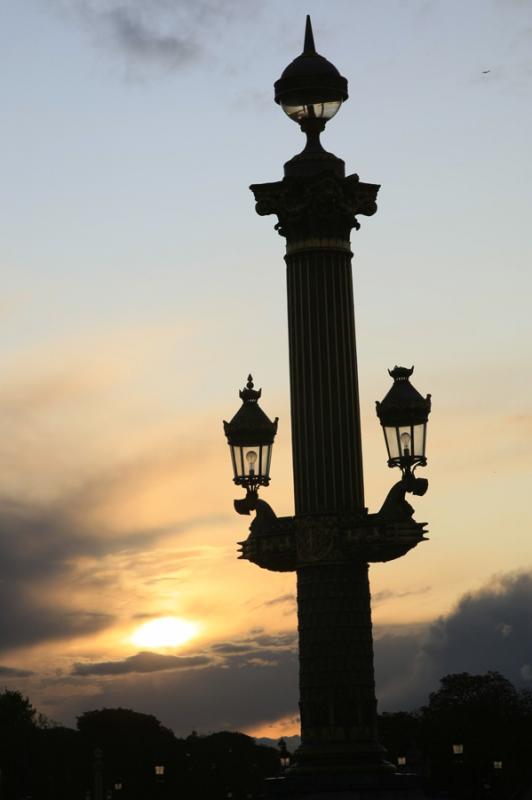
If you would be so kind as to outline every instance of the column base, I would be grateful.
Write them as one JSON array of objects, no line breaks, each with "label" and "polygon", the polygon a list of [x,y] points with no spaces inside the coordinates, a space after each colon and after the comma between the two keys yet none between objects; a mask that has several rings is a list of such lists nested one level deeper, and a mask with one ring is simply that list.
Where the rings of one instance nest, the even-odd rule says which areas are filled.
[{"label": "column base", "polygon": [[292,765],[287,772],[288,776],[303,775],[359,774],[376,776],[396,773],[396,766],[387,760],[385,748],[377,742],[358,742],[302,743],[295,753]]},{"label": "column base", "polygon": [[327,800],[421,800],[425,797],[421,777],[411,773],[362,773],[352,774],[333,773],[327,774],[322,773],[311,775],[292,774],[278,778],[272,778],[265,781],[265,800]]}]

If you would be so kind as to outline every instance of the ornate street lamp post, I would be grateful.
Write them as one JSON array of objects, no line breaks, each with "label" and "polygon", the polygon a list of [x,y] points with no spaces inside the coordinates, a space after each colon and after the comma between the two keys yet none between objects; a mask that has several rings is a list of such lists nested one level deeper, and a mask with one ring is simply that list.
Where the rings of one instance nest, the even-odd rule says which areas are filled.
[{"label": "ornate street lamp post", "polygon": [[275,84],[275,100],[308,136],[305,149],[285,164],[283,181],[251,185],[259,215],[277,215],[276,229],[286,240],[289,345],[295,517],[279,518],[257,494],[259,485],[268,485],[271,450],[264,457],[260,448],[271,448],[278,423],[255,414],[243,438],[238,431],[238,414],[251,416],[249,405],[259,399],[241,392],[243,407],[225,429],[231,449],[235,482],[247,489],[246,499],[234,502],[238,513],[256,512],[248,539],[241,543],[241,557],[273,571],[297,571],[300,684],[301,741],[287,774],[287,784],[299,781],[299,792],[310,774],[313,782],[335,776],[336,784],[363,792],[366,787],[393,793],[404,786],[409,776],[397,774],[377,738],[368,562],[398,559],[423,540],[425,523],[415,523],[404,493],[424,494],[428,481],[413,476],[414,468],[425,464],[426,422],[431,405],[408,383],[411,370],[396,367],[391,373],[395,384],[377,409],[386,437],[390,466],[400,466],[403,478],[393,487],[378,514],[368,514],[364,500],[350,239],[350,229],[360,227],[356,216],[375,214],[378,185],[361,182],[356,174],[345,177],[344,161],[322,149],[320,134],[348,96],[346,80],[331,63],[316,52],[310,21],[308,17],[303,53],[288,66]]}]

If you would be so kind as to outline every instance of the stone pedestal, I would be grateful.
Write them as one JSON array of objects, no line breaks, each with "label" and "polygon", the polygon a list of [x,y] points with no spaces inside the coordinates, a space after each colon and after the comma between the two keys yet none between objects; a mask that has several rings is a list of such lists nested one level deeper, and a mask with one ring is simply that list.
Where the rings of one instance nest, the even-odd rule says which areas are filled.
[{"label": "stone pedestal", "polygon": [[421,779],[417,775],[405,773],[397,773],[386,776],[367,774],[360,776],[340,774],[313,776],[289,776],[281,778],[268,779],[265,783],[265,800],[421,800],[425,797]]}]

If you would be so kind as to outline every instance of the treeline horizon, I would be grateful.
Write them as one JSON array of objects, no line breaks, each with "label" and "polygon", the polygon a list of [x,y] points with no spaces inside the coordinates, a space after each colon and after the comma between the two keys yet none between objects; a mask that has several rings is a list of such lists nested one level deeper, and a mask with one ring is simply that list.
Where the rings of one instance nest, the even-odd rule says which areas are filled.
[{"label": "treeline horizon", "polygon": [[[124,708],[107,708],[85,711],[77,719],[76,729],[54,722],[42,715],[20,691],[5,689],[0,695],[0,797],[4,800],[89,800],[101,793],[108,800],[139,800],[147,797],[165,800],[185,792],[185,796],[250,800],[261,795],[264,778],[282,775],[279,749],[258,743],[255,738],[236,731],[223,731],[179,737],[152,715]],[[532,691],[515,687],[497,671],[483,674],[455,673],[442,677],[439,690],[431,693],[426,704],[415,711],[385,712],[379,716],[379,740],[399,770],[422,774],[428,792],[503,798],[532,783]]]}]

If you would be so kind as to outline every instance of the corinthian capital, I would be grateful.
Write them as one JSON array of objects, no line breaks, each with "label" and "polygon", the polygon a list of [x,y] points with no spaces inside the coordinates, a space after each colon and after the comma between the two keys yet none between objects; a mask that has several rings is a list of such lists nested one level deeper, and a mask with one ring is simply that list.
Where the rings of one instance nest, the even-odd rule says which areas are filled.
[{"label": "corinthian capital", "polygon": [[286,237],[288,243],[307,240],[348,240],[351,228],[359,229],[360,225],[356,217],[361,214],[369,216],[375,213],[377,209],[376,201],[379,185],[361,182],[356,174],[344,178],[332,173],[322,173],[316,176],[291,178],[287,177],[276,183],[255,184],[250,187],[255,197],[257,214],[262,215],[276,214],[279,220],[275,227],[280,235]]}]

